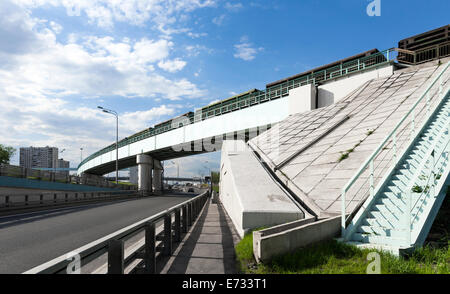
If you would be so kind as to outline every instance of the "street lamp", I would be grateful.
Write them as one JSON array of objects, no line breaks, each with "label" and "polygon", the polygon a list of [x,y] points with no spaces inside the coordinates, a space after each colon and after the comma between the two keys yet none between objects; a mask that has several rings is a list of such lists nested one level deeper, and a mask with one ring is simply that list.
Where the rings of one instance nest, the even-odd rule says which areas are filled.
[{"label": "street lamp", "polygon": [[116,111],[108,109],[106,109],[100,106],[97,107],[103,111],[103,112],[114,115],[116,118],[116,184],[118,184],[118,178],[119,180],[118,173],[118,114]]},{"label": "street lamp", "polygon": [[173,161],[171,161],[171,163],[177,166],[177,178],[179,178],[179,164],[178,164]]}]

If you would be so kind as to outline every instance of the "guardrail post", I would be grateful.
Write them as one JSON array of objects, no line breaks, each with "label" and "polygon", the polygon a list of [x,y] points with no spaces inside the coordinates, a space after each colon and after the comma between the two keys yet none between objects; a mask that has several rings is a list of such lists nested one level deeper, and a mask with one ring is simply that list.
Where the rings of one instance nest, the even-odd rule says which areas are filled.
[{"label": "guardrail post", "polygon": [[192,203],[189,203],[188,206],[188,225],[189,227],[192,226],[194,218],[193,215]]},{"label": "guardrail post", "polygon": [[374,196],[374,164],[372,159],[370,162],[369,168],[370,170],[370,198],[373,198]]},{"label": "guardrail post", "polygon": [[68,202],[68,193],[65,193],[65,202]]},{"label": "guardrail post", "polygon": [[108,274],[124,274],[124,244],[123,240],[110,240],[108,246]]},{"label": "guardrail post", "polygon": [[156,248],[155,243],[156,245],[155,230],[155,224],[152,222],[150,222],[146,224],[145,229],[145,247],[144,251],[145,257],[145,273],[148,274],[155,274],[156,272],[156,258],[155,256],[156,252]]},{"label": "guardrail post", "polygon": [[28,195],[25,195],[25,205],[28,205],[28,201],[29,199]]},{"label": "guardrail post", "polygon": [[54,197],[54,203],[58,202],[57,201],[57,195],[55,192]]},{"label": "guardrail post", "polygon": [[182,231],[183,233],[187,233],[188,231],[188,217],[187,212],[188,210],[186,205],[185,204],[182,208]]},{"label": "guardrail post", "polygon": [[5,196],[5,206],[8,207],[10,206],[9,197],[10,196]]},{"label": "guardrail post", "polygon": [[181,213],[180,209],[177,209],[175,212],[175,230],[174,241],[176,242],[180,242],[181,240]]},{"label": "guardrail post", "polygon": [[167,256],[171,255],[172,251],[172,230],[171,225],[172,227],[171,220],[172,222],[171,217],[170,213],[166,215],[165,214],[164,221],[164,247],[163,254]]},{"label": "guardrail post", "polygon": [[43,202],[43,194],[40,194],[40,203],[42,206]]}]

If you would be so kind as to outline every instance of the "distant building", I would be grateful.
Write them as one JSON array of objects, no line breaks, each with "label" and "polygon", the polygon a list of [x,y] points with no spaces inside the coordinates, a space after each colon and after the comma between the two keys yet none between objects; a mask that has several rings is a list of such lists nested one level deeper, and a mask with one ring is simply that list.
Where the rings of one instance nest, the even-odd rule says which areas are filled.
[{"label": "distant building", "polygon": [[32,147],[20,148],[20,166],[28,168],[54,168],[58,167],[58,148],[54,147],[50,147]]},{"label": "distant building", "polygon": [[129,182],[136,185],[138,184],[138,167],[136,166],[129,168]]},{"label": "distant building", "polygon": [[[57,168],[69,168],[70,166],[70,162],[63,159],[58,159],[57,164]],[[61,175],[69,176],[69,172],[68,170],[66,171],[59,171],[57,172]]]}]

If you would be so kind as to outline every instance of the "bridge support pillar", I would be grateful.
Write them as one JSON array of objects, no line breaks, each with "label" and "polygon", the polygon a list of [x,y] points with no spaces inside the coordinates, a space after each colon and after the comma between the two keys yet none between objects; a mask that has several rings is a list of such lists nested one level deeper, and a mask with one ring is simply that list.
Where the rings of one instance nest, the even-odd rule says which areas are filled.
[{"label": "bridge support pillar", "polygon": [[163,178],[162,173],[163,175],[163,169],[160,161],[159,160],[155,160],[154,162],[153,179],[153,183],[154,193],[157,194],[162,194],[163,186],[163,181],[162,183]]},{"label": "bridge support pillar", "polygon": [[152,176],[151,171],[152,173],[153,162],[152,158],[148,155],[143,154],[139,154],[138,156],[137,154],[138,174],[138,190],[143,193],[144,196],[147,196],[151,194],[152,190]]}]

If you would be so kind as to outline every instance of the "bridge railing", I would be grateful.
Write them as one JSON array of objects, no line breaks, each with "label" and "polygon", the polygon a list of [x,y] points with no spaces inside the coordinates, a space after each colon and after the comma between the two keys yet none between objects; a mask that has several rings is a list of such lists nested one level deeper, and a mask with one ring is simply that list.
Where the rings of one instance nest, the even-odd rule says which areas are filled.
[{"label": "bridge railing", "polygon": [[26,209],[32,209],[40,207],[46,207],[87,202],[124,199],[128,199],[136,197],[141,197],[141,194],[136,191],[109,191],[87,192],[71,192],[44,193],[27,193],[18,195],[12,194],[0,194],[0,213],[9,212]]},{"label": "bridge railing", "polygon": [[436,59],[445,57],[450,56],[450,41],[445,43],[439,44],[418,50],[412,51],[398,48],[394,49],[398,52],[398,61],[404,63],[413,65],[422,63],[430,61]]},{"label": "bridge railing", "polygon": [[[363,164],[343,188],[341,195],[341,217],[342,237],[348,236],[347,225],[364,202],[373,198],[376,193],[381,187],[386,178],[415,139],[417,134],[421,131],[437,106],[441,102],[444,97],[443,92],[448,90],[448,82],[450,78],[450,61],[444,65],[442,69],[422,94],[395,126],[367,160]],[[347,204],[358,202],[352,211],[348,211]]]},{"label": "bridge railing", "polygon": [[49,171],[47,170],[39,170],[12,165],[6,164],[0,164],[0,176],[4,176],[20,178],[24,178],[34,180],[48,181],[64,183],[75,184],[87,185],[105,188],[119,188],[123,190],[131,190],[137,187],[135,185],[117,184],[112,182],[105,178],[101,176],[83,174],[80,176],[69,175],[66,173]]},{"label": "bridge railing", "polygon": [[[83,273],[83,267],[105,255],[107,260],[107,274],[113,274],[136,273],[146,273],[151,274],[156,273],[156,266],[157,260],[168,257],[172,254],[174,242],[181,242],[182,233],[187,233],[190,226],[192,226],[196,218],[202,210],[209,197],[209,190],[189,200],[115,232],[68,253],[27,271],[23,274],[30,274]],[[143,242],[138,241],[133,243],[129,248],[125,248],[125,242],[129,242],[133,238],[139,237],[143,232]],[[164,223],[162,232],[157,235],[156,224],[162,221]]]},{"label": "bridge railing", "polygon": [[[195,123],[231,112],[254,106],[260,104],[283,97],[287,96],[292,89],[309,84],[315,85],[335,79],[340,77],[378,67],[387,64],[396,60],[397,56],[396,48],[392,48],[348,62],[342,63],[336,66],[319,71],[269,87],[264,91],[257,90],[251,91],[240,97],[236,97],[235,99],[227,100],[205,107],[194,113],[192,117],[189,117],[191,123]],[[170,131],[180,126],[169,122],[143,131],[135,135],[119,141],[118,146],[120,148],[132,143],[149,138],[156,135]],[[112,144],[92,154],[86,158],[80,163],[79,167],[96,157],[115,150],[116,144]]]}]

